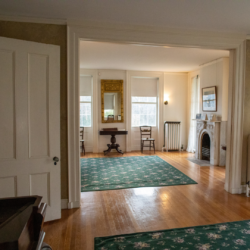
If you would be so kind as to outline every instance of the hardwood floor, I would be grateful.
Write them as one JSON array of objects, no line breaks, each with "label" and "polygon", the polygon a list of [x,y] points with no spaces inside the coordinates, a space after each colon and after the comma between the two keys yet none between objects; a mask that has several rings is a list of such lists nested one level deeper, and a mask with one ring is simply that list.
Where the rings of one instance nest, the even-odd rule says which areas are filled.
[{"label": "hardwood floor", "polygon": [[[46,233],[45,242],[51,245],[54,250],[73,249],[94,250],[94,237],[133,233],[137,232],[159,230],[173,228],[193,226],[250,219],[250,199],[243,195],[232,195],[224,191],[225,167],[200,167],[193,163],[186,160],[187,157],[192,157],[192,155],[185,152],[166,153],[156,152],[157,155],[199,183],[195,185],[172,186],[147,188],[139,188],[91,192],[86,192],[81,194],[81,208],[69,210],[62,210],[62,219],[60,220],[45,223],[44,229]],[[154,153],[143,153],[137,152],[127,153],[123,155],[117,154],[110,154],[109,157],[121,157],[154,155]],[[86,153],[86,157],[104,157],[103,154],[94,154]]]}]

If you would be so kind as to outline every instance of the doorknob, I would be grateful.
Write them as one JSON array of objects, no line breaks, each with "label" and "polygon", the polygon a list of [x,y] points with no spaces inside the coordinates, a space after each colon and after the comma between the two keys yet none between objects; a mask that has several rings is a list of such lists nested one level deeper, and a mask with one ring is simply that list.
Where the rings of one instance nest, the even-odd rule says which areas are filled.
[{"label": "doorknob", "polygon": [[54,161],[54,165],[57,165],[57,162],[59,162],[59,158],[58,157],[54,157],[53,160]]}]

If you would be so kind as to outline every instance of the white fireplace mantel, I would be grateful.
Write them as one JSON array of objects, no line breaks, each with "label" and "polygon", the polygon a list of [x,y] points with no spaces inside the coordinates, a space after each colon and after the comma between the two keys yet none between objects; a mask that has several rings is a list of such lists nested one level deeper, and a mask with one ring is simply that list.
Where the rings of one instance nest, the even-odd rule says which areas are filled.
[{"label": "white fireplace mantel", "polygon": [[196,120],[196,147],[195,158],[201,160],[202,158],[202,139],[204,134],[206,133],[209,135],[210,139],[210,164],[215,165],[219,165],[220,154],[220,121],[214,121],[200,120]]}]

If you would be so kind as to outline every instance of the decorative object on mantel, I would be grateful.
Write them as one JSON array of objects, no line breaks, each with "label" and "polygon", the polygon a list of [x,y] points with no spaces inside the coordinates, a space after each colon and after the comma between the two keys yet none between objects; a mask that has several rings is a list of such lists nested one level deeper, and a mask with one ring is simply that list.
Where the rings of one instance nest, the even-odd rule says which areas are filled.
[{"label": "decorative object on mantel", "polygon": [[217,110],[217,91],[216,86],[212,86],[214,87],[210,87],[204,88],[202,90],[202,105],[203,111],[208,112],[216,112]]},{"label": "decorative object on mantel", "polygon": [[204,114],[204,112],[201,116],[201,120],[208,120],[207,114]]},{"label": "decorative object on mantel", "polygon": [[217,121],[216,116],[215,114],[211,114],[207,116],[209,117],[209,121]]},{"label": "decorative object on mantel", "polygon": [[199,114],[196,114],[196,119],[199,120],[201,119],[201,113],[197,113]]}]

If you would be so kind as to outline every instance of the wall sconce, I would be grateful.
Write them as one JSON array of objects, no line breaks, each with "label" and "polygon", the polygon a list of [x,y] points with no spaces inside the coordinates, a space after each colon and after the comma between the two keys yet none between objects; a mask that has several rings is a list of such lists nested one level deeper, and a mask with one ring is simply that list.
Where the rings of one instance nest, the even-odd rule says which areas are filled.
[{"label": "wall sconce", "polygon": [[168,95],[164,95],[164,101],[165,99],[164,104],[167,105],[168,105],[169,100],[169,96]]}]

